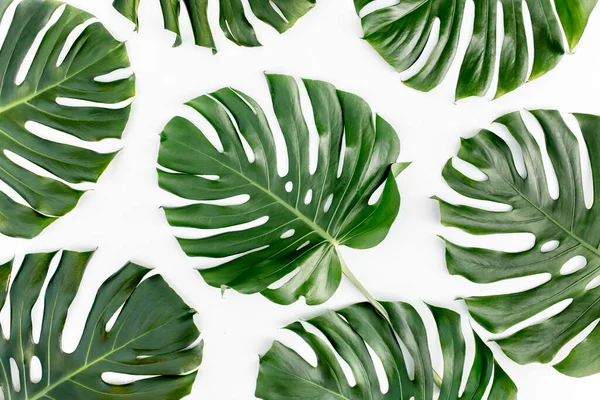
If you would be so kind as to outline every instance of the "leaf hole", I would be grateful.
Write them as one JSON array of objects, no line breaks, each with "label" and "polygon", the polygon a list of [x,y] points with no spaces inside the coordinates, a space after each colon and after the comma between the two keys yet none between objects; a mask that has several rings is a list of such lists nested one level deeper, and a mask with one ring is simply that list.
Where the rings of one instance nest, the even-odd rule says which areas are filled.
[{"label": "leaf hole", "polygon": [[36,55],[46,34],[58,21],[62,15],[67,5],[63,4],[54,11],[47,23],[37,35],[28,51],[23,59],[15,78],[15,85],[20,86],[25,80],[31,68]]},{"label": "leaf hole", "polygon": [[289,229],[280,236],[281,239],[286,239],[291,237],[294,236],[295,232],[295,230],[293,229]]},{"label": "leaf hole", "polygon": [[542,162],[546,176],[546,181],[548,184],[548,193],[553,200],[557,200],[560,195],[560,190],[558,184],[558,179],[556,176],[556,172],[548,154],[548,150],[546,144],[546,140],[544,136],[544,131],[538,120],[529,111],[522,111],[521,114],[523,121],[540,148],[542,158]]},{"label": "leaf hole", "polygon": [[412,78],[418,74],[428,63],[430,58],[434,51],[439,41],[440,30],[441,26],[440,19],[436,17],[431,28],[427,42],[422,52],[419,56],[417,60],[408,68],[405,71],[401,71],[400,76],[401,80],[405,81]]},{"label": "leaf hole", "polygon": [[132,104],[135,98],[134,97],[115,103],[107,103],[97,102],[80,99],[73,98],[57,97],[55,100],[57,104],[68,107],[77,108],[85,108],[90,107],[115,110],[122,109],[127,107]]},{"label": "leaf hole", "polygon": [[306,193],[304,200],[304,203],[305,205],[309,205],[312,201],[313,195],[313,190],[311,189],[309,189]]},{"label": "leaf hole", "polygon": [[567,113],[560,113],[565,123],[577,139],[578,143],[582,183],[582,187],[584,196],[584,202],[587,209],[591,209],[594,203],[594,183],[590,157],[588,149],[584,139],[582,131],[577,119],[574,115]]},{"label": "leaf hole", "polygon": [[529,78],[531,77],[533,71],[535,50],[534,35],[531,14],[526,0],[522,0],[522,5],[524,24],[527,45],[528,63],[528,67],[526,76]]},{"label": "leaf hole", "polygon": [[521,178],[526,179],[527,175],[527,172],[524,160],[523,150],[517,141],[513,136],[505,125],[498,123],[493,123],[490,130],[504,141],[509,148],[512,155],[513,164]]},{"label": "leaf hole", "polygon": [[35,355],[31,357],[30,365],[30,369],[29,373],[31,382],[35,384],[40,382],[42,378],[43,373],[42,371],[42,367],[40,359],[36,356]]},{"label": "leaf hole", "polygon": [[381,393],[386,394],[389,390],[389,383],[385,369],[382,361],[378,354],[373,350],[369,344],[365,341],[366,346],[369,354],[372,360],[379,383]]},{"label": "leaf hole", "polygon": [[334,193],[330,194],[329,195],[326,199],[323,210],[326,214],[330,209],[333,201],[334,195],[332,194]]},{"label": "leaf hole", "polygon": [[587,259],[583,256],[575,256],[569,260],[561,267],[560,272],[561,275],[569,275],[574,273],[584,268],[587,264]]},{"label": "leaf hole", "polygon": [[111,331],[118,319],[119,315],[120,315],[123,308],[124,308],[124,304],[123,303],[111,317],[107,322],[104,328],[107,333]]},{"label": "leaf hole", "polygon": [[30,172],[39,176],[54,180],[62,183],[76,190],[80,190],[82,191],[91,189],[96,185],[92,182],[70,183],[32,162],[19,155],[8,150],[4,150],[4,153],[7,158],[16,165]]},{"label": "leaf hole", "polygon": [[594,278],[586,285],[585,290],[588,291],[592,290],[600,286],[600,276],[597,276]]},{"label": "leaf hole", "polygon": [[7,36],[9,30],[12,24],[17,7],[23,0],[15,0],[8,5],[5,9],[0,22],[0,50],[4,43]]},{"label": "leaf hole", "polygon": [[119,386],[128,385],[141,380],[155,377],[157,375],[136,375],[120,373],[112,372],[105,372],[101,374],[102,381],[109,385],[115,385]]},{"label": "leaf hole", "polygon": [[20,376],[18,366],[14,358],[11,357],[9,361],[10,367],[12,385],[15,392],[20,392],[21,388]]},{"label": "leaf hole", "polygon": [[318,364],[318,359],[316,354],[312,347],[300,336],[294,332],[288,329],[281,329],[277,334],[277,339],[280,343],[296,352],[298,355],[314,368],[317,368]]},{"label": "leaf hole", "polygon": [[459,172],[466,177],[474,181],[483,182],[489,180],[488,176],[479,169],[472,164],[461,159],[457,157],[452,157],[452,166]]},{"label": "leaf hole", "polygon": [[305,242],[299,246],[296,250],[297,251],[298,251],[304,248],[310,244],[310,240],[309,240]]},{"label": "leaf hole", "polygon": [[272,290],[276,290],[282,287],[283,286],[292,279],[300,272],[300,268],[296,268],[286,274],[282,277],[268,286],[268,289]]},{"label": "leaf hole", "polygon": [[540,249],[542,253],[547,253],[555,250],[559,247],[560,243],[558,240],[552,240],[543,244]]},{"label": "leaf hole", "polygon": [[340,154],[338,163],[337,178],[339,179],[342,175],[345,161],[346,145],[346,133],[344,130],[344,132],[341,139],[340,148]]},{"label": "leaf hole", "polygon": [[188,120],[190,122],[200,131],[197,133],[204,136],[218,152],[223,153],[224,148],[219,135],[214,127],[204,116],[188,105],[185,105],[177,111],[177,115]]},{"label": "leaf hole", "polygon": [[[211,99],[221,106],[222,108],[227,114],[230,121],[234,127],[248,161],[251,164],[255,162],[255,155],[250,145],[244,135],[242,134],[236,119],[228,108],[221,102],[213,96],[208,95]],[[231,92],[236,93],[235,90]]]},{"label": "leaf hole", "polygon": [[52,142],[86,149],[101,154],[113,153],[119,150],[123,147],[119,139],[110,138],[95,142],[87,141],[80,139],[75,136],[70,134],[33,121],[28,121],[23,125],[27,131],[44,140]]},{"label": "leaf hole", "polygon": [[209,229],[205,229],[185,227],[173,227],[173,230],[176,237],[180,239],[200,239],[214,236],[225,233],[244,231],[266,224],[269,219],[269,216],[264,216],[249,222],[231,226],[222,228]]},{"label": "leaf hole", "polygon": [[131,67],[124,68],[120,68],[103,75],[97,76],[94,79],[94,81],[102,83],[111,83],[130,78],[133,74],[133,71]]},{"label": "leaf hole", "polygon": [[356,379],[351,367],[348,363],[338,352],[335,347],[331,342],[329,338],[315,326],[308,322],[300,322],[306,330],[310,333],[318,337],[329,348],[336,358],[343,372],[350,387],[355,387],[357,383]]},{"label": "leaf hole", "polygon": [[314,116],[314,112],[312,104],[306,88],[303,84],[297,84],[299,92],[300,104],[301,110],[308,129],[309,151],[309,173],[313,176],[318,167],[320,138],[318,133]]},{"label": "leaf hole", "polygon": [[294,185],[293,182],[289,181],[285,184],[285,188],[286,192],[291,193],[293,189]]},{"label": "leaf hole", "polygon": [[72,48],[76,41],[83,33],[86,28],[94,23],[99,22],[96,18],[92,18],[77,26],[71,31],[66,40],[60,53],[56,63],[57,68],[61,66]]},{"label": "leaf hole", "polygon": [[282,11],[273,0],[269,0],[269,3],[273,9],[281,18],[286,24],[289,24],[289,20],[286,17]]}]

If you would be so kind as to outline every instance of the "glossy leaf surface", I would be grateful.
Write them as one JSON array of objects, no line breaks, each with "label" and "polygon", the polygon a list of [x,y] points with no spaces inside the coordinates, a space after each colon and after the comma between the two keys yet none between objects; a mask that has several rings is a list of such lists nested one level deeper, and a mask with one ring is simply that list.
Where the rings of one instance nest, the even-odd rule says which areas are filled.
[{"label": "glossy leaf surface", "polygon": [[[66,353],[61,349],[63,331],[69,310],[76,296],[87,265],[94,254],[66,251],[61,254],[56,273],[48,274],[55,253],[30,254],[26,256],[10,286],[12,262],[0,266],[0,302],[3,307],[10,307],[10,331],[0,337],[0,385],[6,399],[18,400],[63,399],[180,399],[190,392],[196,373],[192,372],[201,364],[202,344],[194,344],[200,334],[193,321],[194,313],[158,275],[145,278],[150,270],[130,263],[105,281],[98,291],[86,321],[82,336],[74,352]],[[32,310],[39,300],[43,300],[43,316],[38,340],[34,340]],[[107,383],[105,373],[126,374],[137,378],[134,382],[121,384]],[[35,356],[41,365],[41,375],[34,379],[32,372]]]},{"label": "glossy leaf surface", "polygon": [[[486,129],[472,138],[463,140],[458,157],[481,170],[487,178],[483,181],[470,179],[448,164],[443,171],[444,178],[453,189],[466,197],[509,205],[510,211],[490,211],[475,207],[440,202],[442,223],[477,235],[519,233],[530,233],[536,236],[532,247],[522,251],[514,252],[462,247],[446,241],[448,271],[480,284],[548,273],[548,280],[528,290],[511,294],[467,298],[466,303],[475,320],[492,332],[499,333],[553,307],[553,316],[497,341],[507,355],[519,363],[550,362],[562,347],[600,317],[600,290],[594,282],[600,273],[600,232],[597,228],[600,217],[600,117],[581,114],[575,115],[590,157],[593,180],[593,205],[588,209],[585,202],[580,145],[574,133],[557,111],[540,110],[531,112],[543,133],[546,150],[542,150],[519,112],[500,117],[497,122],[505,126],[522,150],[525,170],[524,177],[518,171],[507,143]],[[567,375],[582,376],[600,372],[600,362],[594,349],[600,346],[600,328],[595,328],[587,338],[573,349],[568,357],[555,367]],[[559,197],[555,200],[550,195],[543,160],[547,156],[558,181]]]},{"label": "glossy leaf surface", "polygon": [[[406,85],[421,91],[430,91],[443,81],[454,62],[462,62],[456,90],[456,100],[474,96],[485,96],[491,88],[495,74],[499,75],[495,96],[499,97],[546,73],[555,67],[567,51],[573,51],[583,34],[591,14],[599,0],[474,0],[475,6],[472,35],[464,58],[457,54],[463,26],[472,22],[465,19],[466,0],[403,0],[363,15],[362,22],[364,37],[385,60],[399,72],[403,72],[414,66],[421,58],[429,41],[433,43],[433,50],[427,57],[423,67],[405,81]],[[357,14],[376,0],[354,0]],[[498,15],[502,15],[502,38],[498,34]],[[533,40],[533,55],[529,51],[528,40]],[[531,25],[532,38],[528,39],[527,26]],[[434,26],[439,23],[439,35],[434,34]],[[529,61],[533,59],[533,66],[530,72]]]},{"label": "glossy leaf surface", "polygon": [[[115,154],[101,154],[91,149],[99,140],[120,138],[129,117],[130,106],[114,107],[134,96],[134,76],[117,80],[99,79],[114,71],[129,67],[129,61],[124,44],[116,41],[100,23],[93,23],[81,31],[82,25],[92,18],[88,13],[52,0],[24,0],[20,2],[1,1],[0,8],[3,24],[8,24],[8,31],[0,49],[0,170],[0,179],[5,185],[0,186],[0,233],[10,236],[30,238],[36,236],[51,223],[73,209],[84,192],[77,184],[96,182]],[[11,22],[9,10],[15,11]]]},{"label": "glossy leaf surface", "polygon": [[[374,115],[364,100],[322,81],[304,80],[302,90],[307,92],[318,137],[318,158],[315,172],[310,172],[310,134],[301,103],[300,90],[294,78],[281,75],[267,75],[277,122],[284,138],[288,159],[286,176],[280,176],[277,169],[278,160],[272,127],[259,104],[247,95],[228,87],[190,101],[187,105],[202,115],[215,130],[222,152],[189,120],[176,116],[163,130],[159,158],[159,183],[162,188],[192,203],[185,206],[165,209],[167,219],[172,226],[208,230],[208,237],[179,237],[179,244],[189,256],[224,258],[237,256],[217,267],[201,270],[201,274],[210,285],[217,287],[227,286],[243,293],[261,293],[273,301],[288,305],[304,295],[308,304],[319,304],[327,300],[338,288],[343,272],[352,279],[339,255],[340,245],[363,249],[375,246],[384,239],[398,213],[400,200],[395,177],[406,165],[396,163],[400,148],[396,133],[386,121]],[[370,206],[369,200],[377,188],[384,185],[380,199]],[[220,200],[238,198],[233,204],[223,205]],[[213,231],[226,228],[225,232]]]},{"label": "glossy leaf surface", "polygon": [[[246,11],[243,0],[215,0],[214,5],[219,7],[219,24],[222,31],[228,39],[240,46],[255,47],[261,45],[257,37],[253,26],[247,18],[246,13],[251,11],[254,16],[282,33],[286,31],[315,6],[316,0],[248,0],[249,10]],[[164,23],[164,28],[176,34],[176,45],[181,44],[181,35],[179,23],[180,14],[185,6],[185,13],[191,24],[196,45],[209,48],[216,52],[216,48],[211,27],[208,20],[208,12],[210,0],[160,0],[160,4]],[[138,25],[138,10],[141,0],[114,0],[113,5],[118,11],[131,21]]]},{"label": "glossy leaf surface", "polygon": [[[438,399],[453,400],[464,399],[513,400],[517,398],[517,387],[496,362],[491,351],[475,333],[474,359],[468,370],[464,370],[467,347],[461,328],[461,318],[457,313],[443,308],[429,307],[435,319],[442,351],[444,370],[437,398],[434,389],[434,373],[426,326],[422,318],[412,306],[405,303],[390,303],[382,303],[390,318],[391,325],[368,303],[356,304],[336,312],[331,311],[305,322],[296,322],[285,328],[301,337],[316,355],[317,365],[313,366],[294,350],[276,341],[265,355],[261,356],[256,396],[266,400],[304,399],[341,400],[387,399],[392,400],[429,400]],[[377,365],[384,368],[385,380],[378,377]],[[463,378],[467,379],[465,390],[459,394]],[[344,371],[339,359],[344,360],[348,368]],[[348,374],[353,376],[354,385],[349,384]]]}]

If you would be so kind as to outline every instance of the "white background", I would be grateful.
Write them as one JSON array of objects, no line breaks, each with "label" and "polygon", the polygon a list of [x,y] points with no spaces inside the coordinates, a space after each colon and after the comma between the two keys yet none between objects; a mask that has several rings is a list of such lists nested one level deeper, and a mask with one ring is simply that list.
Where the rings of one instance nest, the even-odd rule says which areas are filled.
[{"label": "white background", "polygon": [[[235,87],[254,97],[269,112],[271,108],[263,71],[331,81],[339,88],[360,95],[397,129],[402,145],[401,160],[415,162],[398,180],[403,200],[400,215],[384,244],[367,251],[343,250],[348,264],[362,283],[379,299],[409,301],[422,307],[421,300],[463,311],[463,303],[453,301],[456,297],[485,292],[462,278],[449,276],[445,269],[443,244],[436,234],[444,234],[465,244],[480,243],[440,227],[438,205],[429,197],[436,194],[451,200],[452,196],[440,174],[443,164],[458,150],[459,138],[471,136],[506,112],[524,109],[547,108],[600,114],[600,51],[600,10],[593,14],[589,28],[574,56],[567,56],[553,72],[493,102],[479,98],[453,103],[453,92],[459,69],[455,65],[444,84],[430,93],[421,93],[403,86],[399,76],[361,38],[361,27],[350,0],[323,0],[291,30],[282,36],[250,16],[265,47],[252,49],[240,48],[225,39],[218,28],[217,1],[212,2],[210,15],[219,52],[215,57],[206,49],[193,46],[188,25],[184,24],[184,45],[171,49],[173,35],[162,30],[158,1],[141,0],[141,28],[139,33],[111,7],[111,0],[71,0],[73,4],[95,14],[119,40],[127,40],[132,66],[137,76],[137,96],[123,140],[123,148],[93,191],[85,194],[77,208],[31,241],[0,237],[0,262],[27,252],[48,251],[63,248],[78,250],[98,249],[68,322],[65,347],[73,348],[98,284],[129,260],[157,269],[199,314],[198,320],[205,342],[205,355],[191,399],[238,400],[253,399],[259,354],[265,354],[274,338],[285,338],[291,344],[290,336],[282,334],[279,328],[299,318],[307,318],[326,310],[365,300],[346,281],[330,301],[319,307],[307,307],[302,301],[286,307],[273,304],[260,295],[244,296],[229,290],[222,299],[220,291],[205,284],[194,268],[209,265],[206,260],[188,258],[179,248],[159,206],[173,203],[172,197],[158,189],[155,167],[161,130],[171,117],[182,111],[182,102],[225,86]],[[581,379],[568,378],[543,365],[518,366],[496,351],[499,361],[520,388],[520,399],[574,399],[597,398],[600,376]],[[469,34],[461,39],[461,53],[466,50]],[[512,239],[513,248],[523,246],[522,239]],[[466,21],[471,20],[473,6],[469,3]]]}]

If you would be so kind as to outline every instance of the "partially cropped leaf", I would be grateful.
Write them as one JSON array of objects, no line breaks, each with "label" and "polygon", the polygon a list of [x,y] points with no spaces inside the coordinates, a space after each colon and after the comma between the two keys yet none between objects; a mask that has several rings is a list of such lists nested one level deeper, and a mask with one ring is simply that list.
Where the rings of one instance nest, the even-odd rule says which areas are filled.
[{"label": "partially cropped leaf", "polygon": [[[600,118],[593,115],[575,114],[590,158],[593,178],[593,205],[588,210],[584,200],[580,147],[577,138],[557,111],[540,110],[531,112],[541,126],[547,152],[558,182],[559,196],[555,201],[550,195],[543,163],[544,154],[518,112],[498,118],[497,123],[506,126],[522,150],[526,174],[523,178],[516,169],[510,149],[504,140],[485,129],[472,138],[463,140],[458,157],[481,170],[488,178],[483,181],[470,179],[456,170],[449,161],[443,172],[444,178],[453,189],[466,197],[509,205],[510,211],[500,212],[440,201],[442,223],[475,234],[532,233],[536,242],[530,249],[514,252],[462,247],[446,241],[448,271],[480,284],[548,273],[549,280],[529,290],[517,293],[467,298],[466,303],[475,320],[492,332],[499,333],[565,301],[572,300],[569,305],[550,318],[512,334],[498,342],[508,356],[520,363],[550,362],[562,347],[600,317],[600,290],[595,282],[600,274],[600,145]],[[600,372],[600,361],[596,349],[600,347],[600,328],[596,327],[583,343],[577,345],[567,358],[555,367],[567,375],[582,376]],[[583,261],[577,269],[576,260]]]},{"label": "partially cropped leaf", "polygon": [[[486,95],[492,86],[495,74],[499,74],[496,98],[516,89],[531,80],[538,78],[554,68],[566,52],[575,48],[582,36],[597,0],[474,0],[475,8],[472,34],[466,54],[462,60],[456,92],[456,99]],[[439,19],[439,38],[434,43],[433,50],[417,73],[405,81],[406,85],[421,91],[429,91],[440,84],[457,58],[461,60],[462,54],[457,54],[463,25],[472,23],[465,20],[465,10],[466,0],[403,0],[382,8],[362,16],[363,36],[385,60],[399,72],[413,68],[422,55],[428,42],[433,39],[434,23]],[[497,21],[501,9],[503,17],[503,35],[500,52],[496,51],[499,39]],[[357,13],[376,0],[354,0]],[[527,25],[531,25],[534,51],[531,55],[528,47]],[[533,58],[533,68],[529,72],[529,63]]]},{"label": "partially cropped leaf", "polygon": [[[474,359],[469,371],[465,370],[467,346],[461,328],[461,318],[457,313],[443,308],[429,307],[436,323],[442,351],[444,375],[441,379],[435,378],[425,322],[411,305],[399,302],[382,303],[389,316],[391,325],[368,303],[356,304],[336,312],[331,311],[305,322],[295,322],[285,328],[301,337],[315,353],[318,365],[313,366],[294,350],[276,341],[265,355],[261,357],[256,393],[257,397],[267,400],[303,399],[338,400],[388,399],[393,400],[453,400],[464,399],[513,400],[517,398],[517,389],[514,383],[496,362],[491,351],[475,333]],[[338,358],[343,359],[349,368],[356,384],[351,386]],[[376,368],[377,364],[382,365],[385,373],[386,385],[379,379]],[[439,396],[434,396],[434,384],[436,380],[439,387]],[[467,380],[464,392],[459,394],[463,378]],[[381,389],[387,385],[387,392]],[[314,333],[315,328],[321,335]],[[489,394],[485,397],[489,386]]]},{"label": "partially cropped leaf", "polygon": [[[303,16],[315,6],[316,0],[249,0],[249,10],[245,8],[243,0],[219,0],[219,25],[225,36],[230,40],[240,46],[254,47],[262,45],[257,38],[253,26],[246,17],[246,12],[251,11],[255,17],[274,28],[280,33],[287,31]],[[179,22],[182,7],[185,7],[185,13],[191,24],[196,45],[216,50],[211,27],[208,20],[208,9],[210,0],[160,0],[164,24],[164,28],[176,34],[176,45],[181,44],[181,36]],[[138,11],[140,0],[114,0],[113,5],[118,11],[131,21],[138,25]],[[213,1],[217,6],[217,0]]]},{"label": "partially cropped leaf", "polygon": [[[61,255],[56,272],[50,276],[49,268],[56,253],[27,254],[13,281],[9,286],[12,262],[0,266],[0,306],[10,308],[10,331],[0,337],[0,385],[5,399],[17,400],[66,399],[90,400],[125,399],[179,399],[189,394],[202,356],[202,343],[195,344],[199,334],[193,320],[194,313],[158,275],[145,278],[149,270],[134,264],[128,264],[103,283],[96,295],[79,342],[74,352],[66,354],[61,348],[62,336],[69,309],[76,296],[87,265],[94,253],[65,251]],[[43,301],[43,317],[38,341],[33,338],[32,310],[38,301]],[[134,378],[134,382],[125,384],[108,383],[105,373],[127,374]],[[41,378],[34,379],[32,368],[35,358],[41,365]],[[17,379],[11,378],[11,364],[15,366]]]},{"label": "partially cropped leaf", "polygon": [[[200,271],[205,280],[214,287],[227,286],[244,293],[261,293],[276,303],[289,304],[304,296],[308,304],[321,304],[337,290],[344,271],[353,280],[338,254],[340,245],[363,249],[375,246],[384,239],[398,213],[400,200],[395,177],[407,165],[395,164],[400,148],[396,133],[386,121],[374,115],[364,100],[321,81],[303,80],[303,89],[308,93],[318,139],[318,157],[316,170],[311,174],[309,162],[309,127],[304,117],[298,84],[291,76],[267,75],[276,117],[287,147],[288,171],[285,177],[278,175],[277,164],[284,161],[277,155],[274,137],[264,112],[252,98],[231,88],[225,88],[186,103],[203,116],[214,128],[223,149],[219,151],[193,123],[181,117],[173,118],[163,131],[159,156],[159,183],[162,188],[193,203],[186,206],[166,209],[166,216],[172,226],[212,230],[233,227],[229,231],[202,238],[178,238],[180,245],[188,255],[219,258],[238,256],[220,266]],[[250,199],[230,205],[214,204],[219,200],[237,197],[247,195]],[[384,185],[379,200],[370,206],[369,200],[377,188]],[[286,276],[285,282],[270,286]]]},{"label": "partially cropped leaf", "polygon": [[[97,22],[88,26],[78,35],[77,27],[91,19],[91,15],[53,0],[22,0],[17,6],[11,22],[7,11],[11,6],[11,1],[1,1],[0,10],[3,24],[10,24],[0,51],[0,180],[15,191],[10,195],[0,189],[0,233],[10,236],[30,238],[36,236],[48,225],[73,209],[84,192],[76,184],[96,181],[112,159],[115,153],[101,154],[88,148],[101,139],[120,138],[129,117],[130,107],[106,108],[104,103],[117,104],[134,96],[134,77],[109,82],[95,79],[130,66],[124,44],[114,40],[105,28]],[[56,135],[43,134],[40,126],[53,129]],[[71,47],[66,47],[69,39],[75,39]],[[76,99],[78,104],[68,103]]]}]

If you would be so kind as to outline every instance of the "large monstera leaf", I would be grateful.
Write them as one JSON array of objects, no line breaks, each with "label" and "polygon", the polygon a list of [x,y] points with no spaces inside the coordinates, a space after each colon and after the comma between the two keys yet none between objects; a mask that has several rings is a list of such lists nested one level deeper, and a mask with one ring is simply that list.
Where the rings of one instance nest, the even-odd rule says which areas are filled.
[{"label": "large monstera leaf", "polygon": [[[482,181],[470,179],[459,172],[448,162],[443,172],[444,178],[453,189],[466,197],[510,205],[511,210],[502,212],[440,202],[443,224],[462,229],[472,234],[533,233],[536,242],[530,249],[516,253],[464,247],[446,241],[448,270],[453,274],[459,274],[474,282],[485,283],[541,274],[550,274],[549,280],[529,290],[518,293],[466,298],[466,303],[474,319],[489,331],[499,333],[561,302],[572,300],[565,309],[545,321],[528,327],[498,341],[507,355],[519,363],[550,362],[562,347],[600,317],[600,291],[596,282],[600,272],[600,232],[597,228],[600,218],[600,117],[576,114],[590,158],[593,177],[593,205],[588,210],[584,200],[580,151],[577,138],[557,111],[532,111],[543,130],[547,152],[558,181],[559,197],[555,200],[550,196],[543,164],[543,153],[518,112],[498,118],[497,123],[505,125],[522,149],[526,174],[524,178],[518,173],[507,143],[486,129],[470,139],[463,140],[458,156],[482,171],[488,179]],[[555,366],[561,372],[575,377],[600,372],[600,361],[596,350],[600,345],[600,328],[595,328],[583,342],[577,345],[566,359]]]},{"label": "large monstera leaf", "polygon": [[[194,313],[158,275],[145,278],[149,270],[134,264],[128,264],[103,283],[98,291],[85,325],[82,337],[74,352],[66,353],[61,350],[61,337],[70,307],[77,294],[85,269],[94,253],[65,251],[61,254],[56,272],[50,277],[49,268],[56,253],[31,254],[26,256],[13,282],[9,285],[12,262],[0,266],[0,306],[10,308],[10,339],[0,336],[0,385],[5,399],[20,400],[55,399],[179,399],[189,394],[196,375],[195,369],[201,364],[202,344],[195,344],[199,334],[193,320]],[[33,333],[32,310],[39,300],[43,298],[43,315],[39,338],[34,340]],[[137,376],[139,380],[126,384],[108,383],[107,372]],[[41,367],[41,378],[35,371],[36,360]],[[9,304],[5,305],[9,291]]]},{"label": "large monstera leaf", "polygon": [[[499,97],[518,88],[528,81],[538,78],[554,68],[566,52],[575,48],[582,36],[592,11],[599,0],[475,0],[474,24],[469,46],[462,62],[456,90],[456,100],[474,96],[485,96],[491,88],[495,73],[499,75],[498,84],[495,94]],[[434,21],[439,20],[439,37],[424,65],[416,74],[405,81],[406,85],[421,91],[428,91],[438,86],[443,80],[457,57],[462,26],[468,22],[464,20],[466,0],[402,0],[362,16],[364,37],[385,60],[399,72],[406,71],[417,63],[433,33]],[[499,54],[497,50],[497,19],[502,8],[504,36]],[[534,53],[529,53],[526,24],[532,24]],[[357,12],[376,0],[354,0]],[[533,69],[529,72],[529,59],[533,59]],[[499,62],[499,73],[496,66]]]},{"label": "large monstera leaf", "polygon": [[[176,45],[181,44],[181,36],[179,24],[180,12],[183,4],[187,11],[187,15],[191,24],[196,45],[209,48],[217,52],[207,14],[210,0],[160,0],[164,24],[164,28],[176,34]],[[249,6],[252,13],[260,20],[276,29],[279,33],[283,33],[289,29],[303,16],[315,6],[316,0],[248,0]],[[240,46],[253,47],[261,46],[253,27],[246,17],[246,11],[242,0],[219,0],[218,5],[220,10],[219,21],[220,28],[228,39]],[[114,0],[113,5],[117,10],[137,26],[138,22],[138,8],[141,0]]]},{"label": "large monstera leaf", "polygon": [[[73,209],[84,192],[76,184],[96,181],[112,159],[115,153],[101,154],[88,148],[101,139],[120,138],[129,116],[130,107],[118,105],[134,96],[134,77],[113,81],[107,74],[130,66],[124,44],[114,40],[101,24],[93,23],[81,31],[80,27],[93,17],[87,13],[53,0],[24,0],[20,2],[1,1],[0,7],[3,23],[9,23],[7,10],[17,6],[0,51],[0,179],[14,191],[0,191],[0,233],[11,236],[30,238],[36,236],[48,225]],[[40,125],[55,130],[55,136],[40,131]],[[108,108],[104,104],[118,104]],[[66,46],[74,39],[70,48]]]},{"label": "large monstera leaf", "polygon": [[[303,399],[340,400],[386,399],[393,400],[425,400],[442,399],[449,400],[468,399],[511,400],[517,399],[517,387],[496,362],[491,351],[475,333],[474,357],[470,370],[465,372],[465,363],[467,346],[461,330],[461,318],[457,313],[443,308],[429,307],[435,320],[442,350],[444,374],[442,378],[437,377],[433,369],[426,327],[422,318],[411,305],[399,302],[382,303],[389,316],[389,323],[368,303],[356,304],[336,312],[331,311],[305,322],[295,322],[286,327],[305,341],[316,355],[317,365],[313,366],[295,351],[279,342],[274,342],[270,350],[261,358],[256,392],[256,396],[266,400]],[[375,354],[385,373],[387,384],[383,385],[376,371]],[[351,386],[338,358],[346,362],[356,383]],[[459,394],[463,377],[468,379],[464,392]],[[439,395],[434,394],[434,381],[439,387]],[[400,344],[405,345],[406,353]],[[314,329],[321,333],[315,335]]]},{"label": "large monstera leaf", "polygon": [[[287,147],[288,171],[285,177],[279,176],[277,169],[278,158],[273,134],[263,110],[251,97],[228,87],[186,103],[203,116],[214,128],[223,150],[219,151],[193,123],[182,117],[173,118],[163,131],[159,156],[159,183],[162,188],[193,203],[182,207],[166,208],[166,217],[172,226],[213,230],[234,227],[229,231],[202,238],[178,238],[180,245],[188,255],[219,258],[238,256],[217,267],[201,270],[201,274],[210,285],[217,287],[227,286],[244,293],[260,292],[274,302],[288,305],[304,295],[308,304],[321,304],[337,290],[344,272],[369,297],[344,264],[339,253],[340,245],[361,249],[373,247],[383,240],[398,213],[400,200],[395,177],[407,164],[395,164],[399,154],[399,141],[393,128],[379,116],[375,116],[364,100],[322,81],[304,80],[303,85],[309,97],[318,138],[318,158],[316,170],[311,174],[309,162],[309,129],[303,114],[299,88],[294,78],[281,75],[267,75],[276,117]],[[248,195],[247,201],[230,205],[214,204],[216,200],[228,199]],[[370,206],[369,199],[381,184],[384,188],[379,200]],[[244,228],[252,221],[259,225]]]}]

